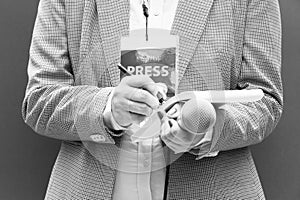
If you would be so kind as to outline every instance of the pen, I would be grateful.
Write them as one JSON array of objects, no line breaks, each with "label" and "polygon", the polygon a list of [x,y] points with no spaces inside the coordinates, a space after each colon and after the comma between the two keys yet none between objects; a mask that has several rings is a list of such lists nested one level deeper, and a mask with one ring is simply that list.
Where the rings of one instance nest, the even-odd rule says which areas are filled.
[{"label": "pen", "polygon": [[130,73],[124,66],[119,63],[118,65],[117,65],[120,70],[121,71],[126,74],[130,76],[134,75]]},{"label": "pen", "polygon": [[[117,65],[120,70],[121,71],[129,76],[130,76],[134,75],[128,71],[123,65],[119,63],[118,65]],[[159,98],[159,103],[161,104],[165,102],[165,101],[161,95],[160,93],[157,94],[161,97],[157,97]]]}]

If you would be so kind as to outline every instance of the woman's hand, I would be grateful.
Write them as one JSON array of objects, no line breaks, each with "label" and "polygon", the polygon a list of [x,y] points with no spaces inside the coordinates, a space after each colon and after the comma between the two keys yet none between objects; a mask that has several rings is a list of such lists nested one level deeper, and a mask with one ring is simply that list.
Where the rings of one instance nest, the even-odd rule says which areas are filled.
[{"label": "woman's hand", "polygon": [[161,86],[153,81],[149,76],[141,75],[135,75],[133,76],[128,76],[123,78],[120,83],[115,89],[112,99],[112,114],[117,123],[121,126],[127,127],[134,123],[138,124],[144,120],[147,117],[151,115],[153,110],[159,106],[157,95],[161,90]]}]

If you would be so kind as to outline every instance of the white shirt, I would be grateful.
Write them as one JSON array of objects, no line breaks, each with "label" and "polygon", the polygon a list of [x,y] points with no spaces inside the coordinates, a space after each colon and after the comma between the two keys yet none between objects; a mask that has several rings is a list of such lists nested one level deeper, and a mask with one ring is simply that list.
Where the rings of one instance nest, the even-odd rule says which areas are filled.
[{"label": "white shirt", "polygon": [[[170,30],[173,22],[176,11],[177,6],[178,4],[178,0],[145,0],[145,2],[149,10],[148,27],[151,28],[158,28]],[[130,30],[145,28],[145,18],[143,14],[142,6],[143,0],[130,0]]]}]

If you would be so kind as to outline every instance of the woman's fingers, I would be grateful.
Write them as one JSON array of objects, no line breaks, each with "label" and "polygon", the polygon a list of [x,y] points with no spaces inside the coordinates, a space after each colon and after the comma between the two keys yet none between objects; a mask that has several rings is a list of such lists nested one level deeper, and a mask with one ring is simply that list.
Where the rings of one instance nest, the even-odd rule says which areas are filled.
[{"label": "woman's fingers", "polygon": [[138,123],[142,121],[148,116],[159,106],[159,102],[156,96],[152,95],[153,92],[155,92],[155,84],[151,78],[147,76],[140,75],[136,76],[130,76],[123,78],[118,86],[114,90],[111,104],[112,110],[113,115],[116,121],[119,125],[124,126],[134,123]]},{"label": "woman's fingers", "polygon": [[148,105],[150,108],[155,109],[159,106],[159,102],[157,98],[147,91],[142,89],[132,88],[131,88],[126,95],[126,98],[132,101],[137,102],[139,102]]}]

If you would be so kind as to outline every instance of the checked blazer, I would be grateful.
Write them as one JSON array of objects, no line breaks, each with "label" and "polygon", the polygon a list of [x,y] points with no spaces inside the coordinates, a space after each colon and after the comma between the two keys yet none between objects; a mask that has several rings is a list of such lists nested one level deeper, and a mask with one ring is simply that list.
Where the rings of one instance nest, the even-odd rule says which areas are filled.
[{"label": "checked blazer", "polygon": [[[168,199],[265,199],[249,146],[260,142],[270,134],[278,122],[282,113],[283,101],[281,74],[281,22],[278,0],[180,0],[178,6],[171,32],[180,36],[179,47],[178,78],[177,92],[192,90],[220,90],[261,88],[265,94],[262,100],[256,102],[227,104],[216,109],[219,117],[215,126],[212,141],[207,144],[211,152],[220,151],[218,157],[195,159],[205,153],[202,145],[186,153],[170,165],[168,191]],[[62,145],[51,175],[45,199],[69,200],[98,199],[111,199],[114,185],[118,155],[117,148],[122,134],[109,132],[104,125],[102,114],[111,90],[121,81],[117,64],[120,60],[120,36],[129,35],[129,0],[41,0],[39,6],[32,38],[28,68],[28,83],[22,109],[23,119],[34,131],[41,135],[61,140]]]}]

